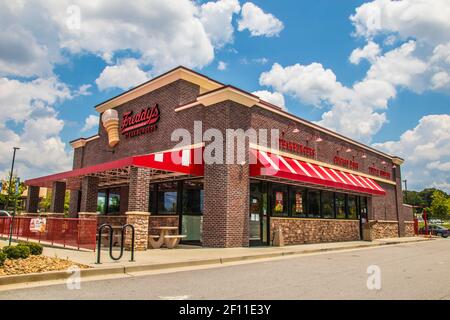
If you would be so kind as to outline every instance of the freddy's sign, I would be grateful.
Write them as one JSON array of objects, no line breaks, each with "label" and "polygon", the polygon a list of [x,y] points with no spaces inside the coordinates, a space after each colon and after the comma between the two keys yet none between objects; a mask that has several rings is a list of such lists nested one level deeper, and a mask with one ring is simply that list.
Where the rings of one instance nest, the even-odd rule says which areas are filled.
[{"label": "freddy's sign", "polygon": [[157,123],[160,117],[160,112],[157,103],[155,105],[146,109],[142,109],[139,113],[134,114],[133,111],[128,111],[123,114],[121,128],[121,134],[128,138],[152,132],[157,129]]}]

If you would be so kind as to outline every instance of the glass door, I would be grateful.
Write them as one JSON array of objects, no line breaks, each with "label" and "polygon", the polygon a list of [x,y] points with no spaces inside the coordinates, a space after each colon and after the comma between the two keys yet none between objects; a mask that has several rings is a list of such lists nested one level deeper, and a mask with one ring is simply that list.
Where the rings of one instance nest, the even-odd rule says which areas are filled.
[{"label": "glass door", "polygon": [[268,244],[267,243],[267,193],[262,191],[262,187],[263,187],[261,182],[250,182],[250,194],[249,227],[249,240],[251,246],[262,245]]},{"label": "glass door", "polygon": [[183,243],[192,244],[201,244],[202,240],[202,228],[204,205],[204,198],[203,181],[199,180],[191,180],[182,182],[182,201],[181,224],[181,234],[188,236],[182,240]]}]

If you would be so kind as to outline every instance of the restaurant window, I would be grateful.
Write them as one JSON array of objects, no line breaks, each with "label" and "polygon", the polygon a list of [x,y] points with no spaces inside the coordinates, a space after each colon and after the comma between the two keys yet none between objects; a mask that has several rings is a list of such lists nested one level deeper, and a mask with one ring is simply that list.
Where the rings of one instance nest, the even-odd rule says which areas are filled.
[{"label": "restaurant window", "polygon": [[320,218],[320,191],[316,190],[308,190],[307,195],[307,216],[310,217]]},{"label": "restaurant window", "polygon": [[273,186],[272,191],[273,200],[272,209],[272,214],[276,216],[288,216],[288,188],[287,186],[275,185],[277,186]]},{"label": "restaurant window", "polygon": [[356,196],[352,195],[348,195],[348,219],[357,219],[357,205]]},{"label": "restaurant window", "polygon": [[114,190],[109,190],[108,195],[108,200],[107,213],[110,214],[116,214],[120,212],[120,189],[112,189]]},{"label": "restaurant window", "polygon": [[322,191],[321,199],[322,207],[322,217],[325,218],[334,218],[334,207],[335,209],[334,202],[334,193],[329,191]]},{"label": "restaurant window", "polygon": [[156,198],[157,194],[156,192],[157,188],[157,184],[150,184],[149,193],[149,204],[148,211],[153,214],[155,214],[157,213],[157,209],[156,205],[157,203]]},{"label": "restaurant window", "polygon": [[292,216],[297,217],[306,217],[306,190],[301,188],[295,188],[295,187],[291,189],[291,212]]},{"label": "restaurant window", "polygon": [[335,199],[336,213],[336,218],[339,219],[345,219],[346,217],[346,198],[345,194],[336,193]]},{"label": "restaurant window", "polygon": [[168,183],[162,183],[158,185],[158,214],[177,214],[177,204],[178,186],[176,182],[170,182]]},{"label": "restaurant window", "polygon": [[183,214],[196,214],[200,215],[203,214],[204,208],[204,197],[203,182],[199,181],[185,181],[183,184]]},{"label": "restaurant window", "polygon": [[105,214],[106,212],[107,196],[107,192],[105,191],[100,191],[102,192],[98,192],[97,205],[97,212],[100,214]]},{"label": "restaurant window", "polygon": [[118,214],[120,211],[120,188],[115,188],[113,189],[105,189],[98,192],[97,203],[97,212],[100,214]]}]

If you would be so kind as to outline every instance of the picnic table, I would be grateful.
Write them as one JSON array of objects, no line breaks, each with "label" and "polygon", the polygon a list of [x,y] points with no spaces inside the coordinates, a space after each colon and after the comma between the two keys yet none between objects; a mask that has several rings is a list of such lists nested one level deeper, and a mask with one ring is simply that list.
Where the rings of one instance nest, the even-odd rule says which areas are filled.
[{"label": "picnic table", "polygon": [[171,249],[176,247],[181,239],[186,237],[186,235],[181,235],[177,234],[171,235],[169,233],[170,231],[178,231],[178,227],[168,226],[162,226],[160,227],[154,227],[151,229],[159,230],[159,234],[157,235],[149,235],[149,242],[150,246],[154,249],[160,248],[163,244],[165,244],[167,248]]},{"label": "picnic table", "polygon": [[[118,245],[120,240],[121,236],[122,225],[112,225],[111,227],[113,231],[113,246]],[[106,229],[108,231],[107,233],[103,232],[101,236],[106,240],[109,241],[109,231],[110,230]],[[105,243],[104,246],[109,246],[109,243]]]}]

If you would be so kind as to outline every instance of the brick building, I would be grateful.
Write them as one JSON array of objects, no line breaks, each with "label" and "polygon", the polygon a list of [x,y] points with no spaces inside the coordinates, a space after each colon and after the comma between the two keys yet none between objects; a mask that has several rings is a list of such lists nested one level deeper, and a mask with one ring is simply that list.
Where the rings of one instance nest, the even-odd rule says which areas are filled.
[{"label": "brick building", "polygon": [[[179,233],[187,235],[184,242],[200,244],[207,247],[236,247],[252,245],[271,245],[276,233],[281,232],[285,243],[292,244],[333,241],[343,241],[412,235],[412,213],[403,206],[401,182],[401,158],[389,155],[295,116],[240,89],[223,84],[183,67],[179,67],[94,107],[101,116],[98,134],[88,138],[79,138],[71,142],[74,151],[73,170],[26,181],[30,189],[29,212],[36,209],[32,195],[41,187],[53,187],[53,208],[60,211],[65,189],[70,189],[70,217],[97,217],[101,222],[108,218],[136,223],[139,230],[138,247],[144,250],[147,246],[147,236],[155,226],[167,225],[179,227]],[[270,145],[248,135],[242,144],[235,143],[231,154],[245,154],[245,161],[211,163],[201,156],[221,145],[224,151],[222,159],[227,157],[227,139],[219,140],[210,137],[211,129],[227,138],[228,129],[262,132],[268,132],[267,141],[274,141],[278,146]],[[181,146],[179,140],[171,141],[175,129],[184,129],[191,141]],[[200,139],[194,129],[200,123]],[[217,159],[222,154],[212,153]]]}]

